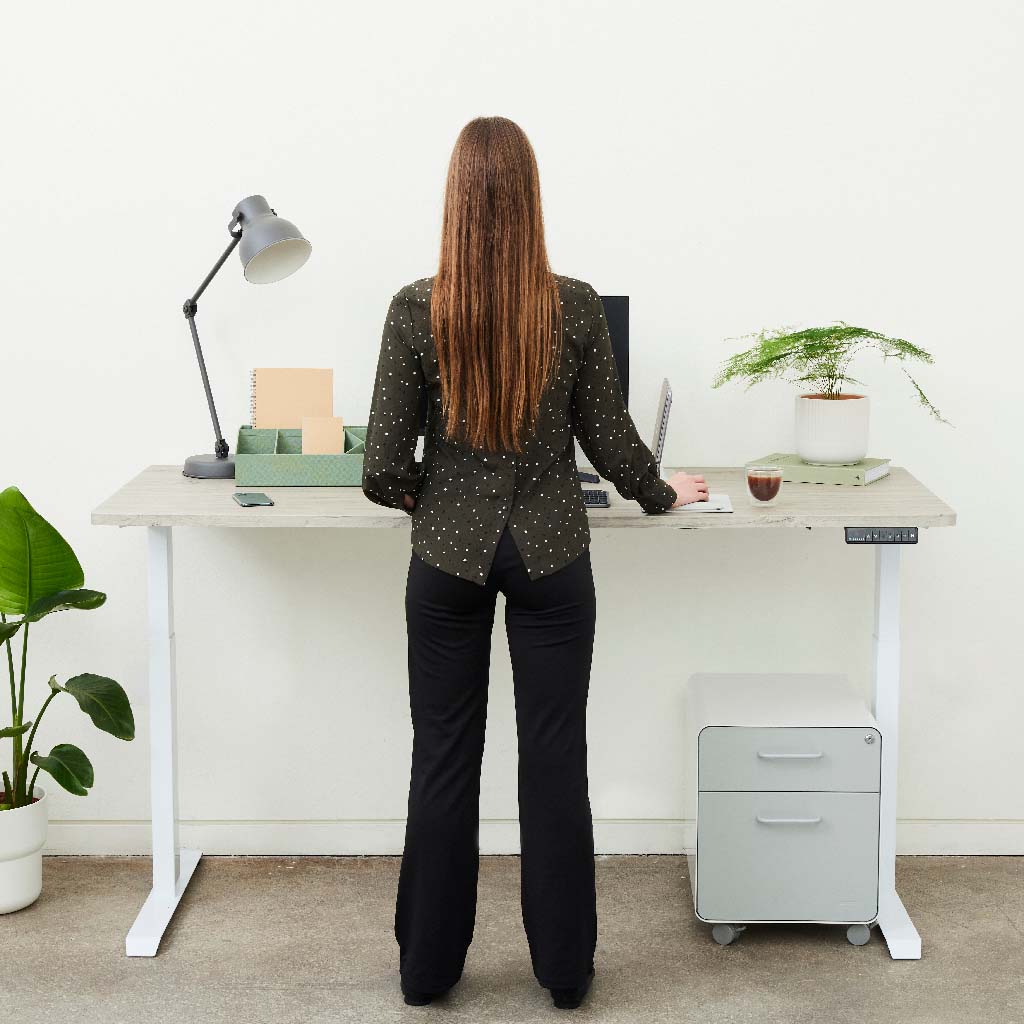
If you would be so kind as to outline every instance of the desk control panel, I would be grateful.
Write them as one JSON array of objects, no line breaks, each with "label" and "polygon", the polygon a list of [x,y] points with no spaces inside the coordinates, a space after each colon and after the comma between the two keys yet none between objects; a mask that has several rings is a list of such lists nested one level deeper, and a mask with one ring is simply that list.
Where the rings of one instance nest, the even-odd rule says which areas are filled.
[{"label": "desk control panel", "polygon": [[845,540],[847,544],[918,544],[918,527],[853,527],[847,526],[845,530]]}]

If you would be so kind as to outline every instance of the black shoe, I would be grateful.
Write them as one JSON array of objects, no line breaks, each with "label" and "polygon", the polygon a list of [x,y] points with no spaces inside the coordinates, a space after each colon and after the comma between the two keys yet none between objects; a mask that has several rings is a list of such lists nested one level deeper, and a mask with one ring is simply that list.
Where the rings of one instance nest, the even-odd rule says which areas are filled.
[{"label": "black shoe", "polygon": [[401,989],[406,1004],[412,1006],[423,1006],[428,1005],[437,999],[446,994],[447,990],[440,992],[423,992],[408,987],[402,982]]},{"label": "black shoe", "polygon": [[434,1000],[434,995],[430,993],[424,993],[406,989],[403,988],[404,1001],[407,1005],[414,1006],[423,1006],[428,1005]]},{"label": "black shoe", "polygon": [[582,984],[573,988],[549,988],[555,1007],[561,1009],[575,1009],[579,1007],[589,991],[595,973],[592,967],[587,977]]}]

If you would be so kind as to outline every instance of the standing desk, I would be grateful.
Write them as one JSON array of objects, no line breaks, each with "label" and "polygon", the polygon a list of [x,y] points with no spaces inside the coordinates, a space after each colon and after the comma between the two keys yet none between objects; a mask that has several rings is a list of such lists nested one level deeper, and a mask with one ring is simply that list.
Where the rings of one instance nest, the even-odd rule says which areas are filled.
[{"label": "standing desk", "polygon": [[[92,512],[93,525],[146,527],[148,535],[148,667],[150,707],[150,767],[153,886],[125,941],[127,956],[153,956],[201,856],[200,850],[180,849],[178,835],[172,535],[176,526],[266,529],[316,527],[409,529],[408,514],[370,503],[358,488],[265,488],[277,505],[242,509],[231,499],[235,481],[186,479],[177,466],[150,466]],[[888,477],[866,487],[786,483],[775,506],[750,507],[741,468],[690,469],[706,476],[715,491],[729,493],[735,510],[733,515],[677,511],[661,515],[644,516],[634,502],[622,500],[609,484],[610,508],[588,510],[591,528],[718,530],[869,527],[929,528],[955,525],[956,513],[905,470],[895,467]],[[882,731],[878,923],[893,959],[920,959],[921,940],[895,889],[897,767],[900,661],[900,543],[875,545],[872,711]]]}]

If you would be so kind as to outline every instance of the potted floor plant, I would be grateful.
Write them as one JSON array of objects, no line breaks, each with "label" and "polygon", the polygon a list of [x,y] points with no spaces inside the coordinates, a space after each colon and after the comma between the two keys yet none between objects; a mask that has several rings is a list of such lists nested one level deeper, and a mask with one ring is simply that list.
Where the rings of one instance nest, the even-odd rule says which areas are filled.
[{"label": "potted floor plant", "polygon": [[59,742],[46,753],[36,747],[42,718],[52,702],[66,694],[73,698],[99,729],[125,741],[134,739],[134,717],[124,689],[112,679],[91,673],[78,674],[62,682],[50,675],[47,692],[33,715],[27,705],[29,634],[46,617],[65,610],[89,610],[98,608],[107,600],[104,593],[84,588],[83,570],[74,552],[57,530],[36,512],[17,488],[11,487],[0,493],[0,643],[5,649],[10,685],[10,726],[0,721],[0,741],[10,741],[10,755],[5,751],[6,743],[0,743],[0,876],[0,914],[19,910],[37,900],[42,888],[41,866],[48,821],[47,794],[36,782],[42,771],[68,792],[84,797],[95,782],[93,767],[87,755],[75,745]]},{"label": "potted floor plant", "polygon": [[861,383],[848,373],[852,359],[868,349],[881,354],[884,360],[895,359],[913,387],[918,402],[938,421],[947,423],[903,364],[913,361],[931,364],[934,357],[913,343],[839,321],[827,326],[792,331],[784,329],[753,334],[754,345],[728,358],[714,382],[714,388],[735,380],[746,381],[748,387],[767,379],[787,379],[804,390],[796,399],[796,448],[803,461],[819,465],[846,465],[858,462],[867,455],[869,431],[869,400],[866,395],[846,390]]}]

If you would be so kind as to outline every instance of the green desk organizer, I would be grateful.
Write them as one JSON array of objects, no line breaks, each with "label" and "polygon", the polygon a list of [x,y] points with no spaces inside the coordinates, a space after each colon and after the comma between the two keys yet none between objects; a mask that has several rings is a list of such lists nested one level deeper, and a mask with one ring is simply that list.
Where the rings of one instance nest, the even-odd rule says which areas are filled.
[{"label": "green desk organizer", "polygon": [[302,454],[302,429],[260,429],[244,426],[239,431],[235,456],[235,483],[240,487],[287,486],[361,486],[367,426],[345,426],[344,431],[344,452],[337,454]]}]

